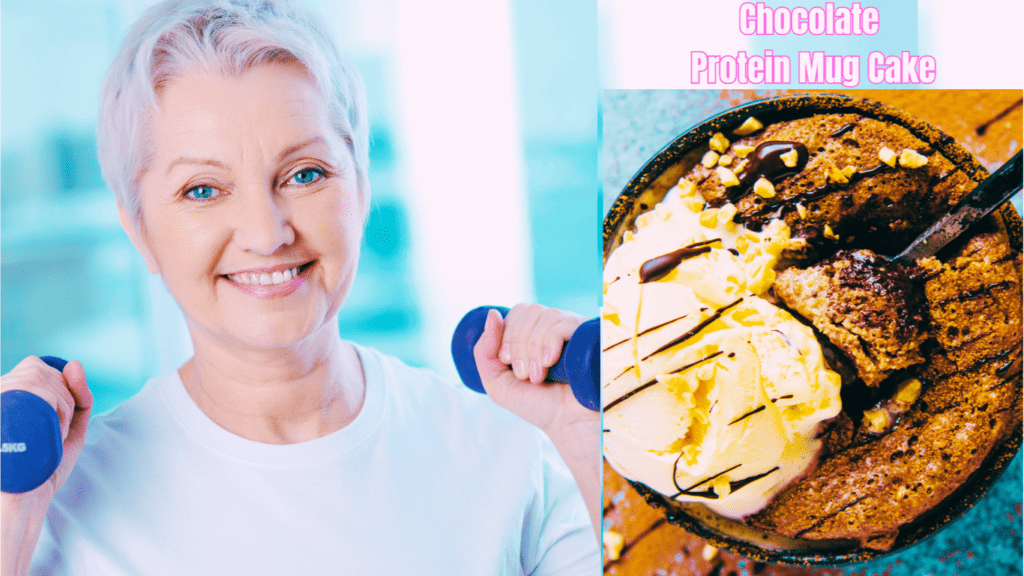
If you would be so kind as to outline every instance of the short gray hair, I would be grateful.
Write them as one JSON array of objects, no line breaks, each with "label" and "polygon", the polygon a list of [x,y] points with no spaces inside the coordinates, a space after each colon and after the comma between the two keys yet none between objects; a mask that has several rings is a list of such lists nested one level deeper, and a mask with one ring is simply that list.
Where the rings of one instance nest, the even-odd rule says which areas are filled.
[{"label": "short gray hair", "polygon": [[117,197],[119,203],[137,223],[140,217],[139,181],[149,162],[145,132],[148,118],[158,107],[160,89],[186,71],[194,69],[214,70],[237,76],[257,66],[275,63],[298,63],[305,68],[328,103],[334,126],[346,141],[355,161],[360,188],[367,192],[369,133],[364,85],[358,72],[336,47],[316,17],[285,0],[170,0],[150,8],[128,33],[103,83],[97,135],[98,155],[104,178]]}]

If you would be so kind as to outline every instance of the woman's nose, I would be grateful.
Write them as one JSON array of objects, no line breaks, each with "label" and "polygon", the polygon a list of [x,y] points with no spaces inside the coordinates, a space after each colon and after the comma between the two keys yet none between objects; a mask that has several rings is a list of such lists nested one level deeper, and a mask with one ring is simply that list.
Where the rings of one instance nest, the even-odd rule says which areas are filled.
[{"label": "woman's nose", "polygon": [[288,211],[281,198],[271,188],[240,193],[239,211],[235,216],[236,222],[233,239],[237,247],[243,250],[265,255],[273,254],[282,247],[292,244],[295,239],[295,232]]}]

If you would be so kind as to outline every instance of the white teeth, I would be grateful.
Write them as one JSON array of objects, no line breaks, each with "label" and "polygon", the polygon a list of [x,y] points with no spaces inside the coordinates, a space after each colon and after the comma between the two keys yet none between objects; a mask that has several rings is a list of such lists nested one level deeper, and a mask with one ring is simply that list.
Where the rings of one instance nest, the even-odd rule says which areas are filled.
[{"label": "white teeth", "polygon": [[241,273],[228,275],[229,279],[239,284],[256,285],[274,285],[286,282],[297,276],[300,268],[296,267],[282,272],[275,272],[271,274],[264,273],[260,274]]}]

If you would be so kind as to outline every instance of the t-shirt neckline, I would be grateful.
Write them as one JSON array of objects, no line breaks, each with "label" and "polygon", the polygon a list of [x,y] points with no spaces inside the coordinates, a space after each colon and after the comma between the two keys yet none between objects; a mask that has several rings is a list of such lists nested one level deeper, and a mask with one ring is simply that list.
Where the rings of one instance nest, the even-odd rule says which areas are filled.
[{"label": "t-shirt neckline", "polygon": [[244,438],[221,427],[202,411],[188,393],[177,369],[161,378],[163,395],[168,408],[193,439],[209,448],[231,457],[264,467],[285,468],[309,464],[333,458],[353,448],[368,438],[378,426],[382,418],[388,386],[378,355],[372,350],[353,344],[362,364],[365,386],[363,405],[354,419],[343,428],[320,438],[293,444],[268,444]]}]

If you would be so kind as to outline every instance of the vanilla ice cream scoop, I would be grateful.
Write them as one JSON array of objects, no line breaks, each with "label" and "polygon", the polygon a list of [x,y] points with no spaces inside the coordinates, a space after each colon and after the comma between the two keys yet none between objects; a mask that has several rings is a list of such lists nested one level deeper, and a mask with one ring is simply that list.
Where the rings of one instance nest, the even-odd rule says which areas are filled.
[{"label": "vanilla ice cream scoop", "polygon": [[774,282],[777,256],[793,242],[784,223],[775,220],[757,234],[731,221],[736,211],[731,205],[708,209],[685,178],[651,211],[638,217],[636,234],[627,234],[622,245],[606,259],[602,328],[602,386],[605,458],[621,474],[678,501],[699,501],[721,514],[736,519],[762,510],[771,498],[814,464],[822,442],[816,438],[820,423],[837,415],[841,409],[839,376],[827,368],[814,333],[786,312],[760,297]]}]

